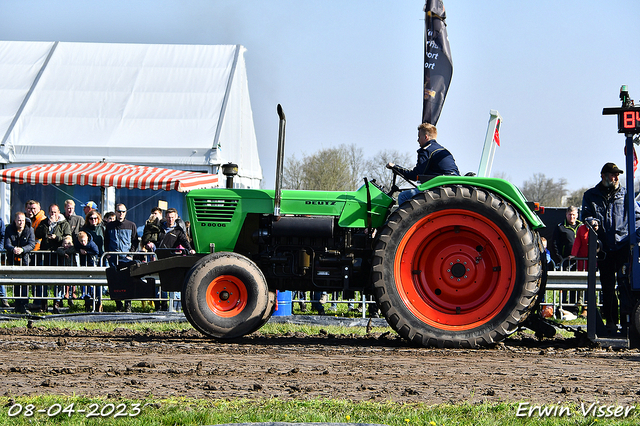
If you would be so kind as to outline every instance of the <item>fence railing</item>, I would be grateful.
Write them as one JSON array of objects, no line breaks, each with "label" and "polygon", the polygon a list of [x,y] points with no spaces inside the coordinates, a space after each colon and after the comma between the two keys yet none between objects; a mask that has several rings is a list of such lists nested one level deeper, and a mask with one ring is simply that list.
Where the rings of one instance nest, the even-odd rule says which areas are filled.
[{"label": "fence railing", "polygon": [[333,311],[329,308],[334,304],[347,304],[350,309],[357,309],[361,314],[362,318],[366,318],[368,306],[376,303],[372,297],[360,292],[355,292],[354,297],[345,299],[343,297],[343,292],[325,292],[326,296],[316,299],[313,298],[314,293],[320,293],[320,291],[316,292],[306,291],[308,292],[297,291],[293,291],[292,303],[304,304],[304,305],[317,303],[322,304],[324,311]]},{"label": "fence railing", "polygon": [[[12,254],[0,251],[0,285],[6,286],[7,293],[5,298],[14,299],[13,286],[28,286],[33,288],[28,299],[39,300],[60,300],[60,295],[55,293],[57,288],[66,286],[85,287],[93,287],[93,295],[101,295],[103,299],[110,300],[107,296],[102,294],[102,288],[108,286],[105,269],[111,261],[117,263],[126,258],[136,259],[145,262],[150,262],[168,253],[175,254],[185,254],[181,250],[171,249],[161,253],[145,252],[107,252],[87,263],[95,266],[88,266],[77,253],[70,259],[59,256],[56,252],[46,251],[29,252],[29,266],[24,266],[21,261],[16,261]],[[561,292],[572,291],[587,291],[587,271],[569,270],[575,267],[577,261],[586,260],[581,258],[564,259],[556,269],[548,272],[546,304],[560,307],[576,305],[562,298]],[[327,303],[358,305],[364,318],[366,316],[367,306],[374,302],[361,293],[358,298],[342,299],[342,292],[334,292]],[[171,292],[166,296],[143,300],[168,301],[170,310],[174,309],[175,294]],[[292,303],[312,303],[311,292],[306,292],[305,299],[294,296],[303,292],[294,292]],[[596,288],[600,291],[600,285],[598,281]],[[50,294],[51,289],[54,293]]]},{"label": "fence railing", "polygon": [[[554,263],[554,269],[548,271],[548,276],[546,289],[551,298],[551,302],[547,299],[544,304],[553,305],[555,311],[556,307],[571,306],[576,306],[578,300],[583,300],[586,307],[586,297],[581,297],[576,294],[569,297],[568,292],[583,292],[583,296],[585,296],[588,289],[588,273],[586,269],[588,258],[576,257],[566,257],[556,264]],[[598,278],[596,284],[596,291],[597,305],[601,306],[599,294],[601,286]],[[595,275],[599,278],[599,272]],[[575,299],[572,303],[571,298]]]},{"label": "fence railing", "polygon": [[[26,291],[27,298],[35,301],[52,300],[60,300],[70,287],[74,287],[81,293],[90,294],[94,311],[99,301],[111,299],[103,292],[103,287],[108,287],[106,275],[106,268],[112,263],[117,264],[126,259],[134,259],[145,262],[156,260],[158,254],[151,252],[108,252],[99,257],[95,256],[90,259],[77,253],[71,256],[65,256],[53,251],[36,251],[28,254],[28,261],[21,259],[17,259],[11,254],[0,252],[0,284],[5,286],[6,294],[3,298],[14,299],[16,295],[13,286],[28,286],[32,292]],[[174,310],[174,301],[178,299],[174,292],[169,292],[166,297],[147,298],[133,300],[144,300],[168,302],[169,310]],[[18,292],[25,298],[25,291]],[[175,253],[180,250],[170,250]],[[161,283],[157,280],[157,286]]]}]

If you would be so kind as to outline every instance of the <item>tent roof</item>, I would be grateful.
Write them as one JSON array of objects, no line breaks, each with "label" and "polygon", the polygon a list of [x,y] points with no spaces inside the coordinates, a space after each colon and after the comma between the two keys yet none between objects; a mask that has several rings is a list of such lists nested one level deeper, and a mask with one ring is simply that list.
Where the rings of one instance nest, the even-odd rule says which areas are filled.
[{"label": "tent roof", "polygon": [[45,163],[52,160],[74,162],[107,161],[175,167],[194,170],[212,170],[204,166],[215,166],[231,161],[239,165],[239,174],[254,179],[262,179],[251,110],[242,45],[166,45],[0,41],[0,163],[26,164]]},{"label": "tent roof", "polygon": [[218,175],[196,172],[187,172],[178,170],[112,163],[89,163],[41,164],[5,169],[0,172],[0,181],[9,183],[28,184],[45,184],[83,185],[135,189],[174,190],[185,192],[193,189],[218,187]]}]

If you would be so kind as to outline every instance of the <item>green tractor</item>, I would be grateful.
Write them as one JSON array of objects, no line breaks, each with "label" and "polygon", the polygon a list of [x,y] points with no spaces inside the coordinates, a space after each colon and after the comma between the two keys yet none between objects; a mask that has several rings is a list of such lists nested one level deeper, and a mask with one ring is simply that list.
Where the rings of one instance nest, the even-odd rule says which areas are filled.
[{"label": "green tractor", "polygon": [[187,201],[197,256],[169,258],[148,264],[133,276],[159,271],[163,290],[181,291],[184,313],[191,324],[206,336],[221,339],[243,336],[259,329],[273,314],[277,290],[308,291],[357,291],[374,296],[378,306],[388,322],[402,337],[423,346],[452,347],[478,347],[496,343],[515,331],[533,311],[543,278],[542,249],[537,229],[544,226],[515,185],[501,179],[461,176],[438,176],[418,186],[423,191],[397,208],[391,194],[373,181],[364,180],[363,186],[354,192],[314,191],[282,191],[280,187],[284,149],[285,116],[278,104],[280,122],[276,190],[238,189],[205,189],[188,192]]}]

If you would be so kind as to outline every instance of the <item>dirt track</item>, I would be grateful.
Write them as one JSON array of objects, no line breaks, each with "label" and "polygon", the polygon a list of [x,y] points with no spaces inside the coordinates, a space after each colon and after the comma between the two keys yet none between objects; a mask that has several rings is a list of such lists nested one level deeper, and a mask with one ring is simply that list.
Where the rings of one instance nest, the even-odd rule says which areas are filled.
[{"label": "dirt track", "polygon": [[257,334],[223,343],[208,340],[193,330],[169,333],[135,333],[121,328],[110,334],[92,331],[45,330],[37,328],[0,329],[0,371],[4,379],[5,395],[54,394],[125,397],[131,398],[181,396],[200,398],[346,398],[354,400],[385,400],[434,403],[469,401],[527,401],[533,403],[595,402],[602,403],[632,404],[640,399],[639,369],[640,353],[636,350],[616,351],[575,346],[575,341],[556,340],[538,343],[533,337],[517,336],[489,350],[450,350],[417,348],[391,334],[366,337],[321,335],[314,336],[300,335],[269,337]]}]

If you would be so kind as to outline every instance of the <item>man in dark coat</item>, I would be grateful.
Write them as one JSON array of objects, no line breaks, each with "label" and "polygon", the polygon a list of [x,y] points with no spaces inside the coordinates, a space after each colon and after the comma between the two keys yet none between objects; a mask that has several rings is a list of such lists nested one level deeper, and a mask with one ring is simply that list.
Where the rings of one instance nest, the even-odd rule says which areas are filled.
[{"label": "man in dark coat", "polygon": [[[7,265],[16,265],[29,266],[29,253],[34,250],[36,244],[34,231],[23,212],[19,212],[15,214],[14,222],[7,226],[4,241],[4,248],[7,253]],[[26,308],[28,301],[28,286],[14,286],[15,308],[15,312],[20,313],[30,313]]]},{"label": "man in dark coat", "polygon": [[[428,123],[423,123],[418,128],[418,142],[421,148],[417,150],[418,157],[416,166],[411,170],[399,166],[389,161],[386,167],[394,170],[406,179],[416,181],[418,181],[420,176],[431,176],[450,175],[459,176],[460,174],[454,158],[451,153],[436,141],[437,135],[437,131],[436,127]],[[410,190],[401,192],[398,197],[398,205],[400,205],[421,191],[416,188]]]},{"label": "man in dark coat", "polygon": [[70,235],[71,235],[71,227],[64,217],[60,212],[58,205],[54,204],[49,206],[49,216],[40,222],[37,229],[35,231],[35,237],[41,240],[40,250],[47,250],[54,251],[61,246],[64,237]]},{"label": "man in dark coat", "polygon": [[[137,228],[135,223],[126,219],[127,208],[123,203],[116,206],[116,220],[107,223],[104,238],[105,252],[134,252],[138,250],[138,245],[139,241],[137,233]],[[127,260],[127,256],[117,256],[118,260]],[[109,262],[116,263],[115,255],[111,257]]]},{"label": "man in dark coat", "polygon": [[[105,252],[137,252],[139,240],[135,223],[126,219],[127,210],[125,204],[116,204],[116,220],[107,223],[104,238]],[[109,262],[112,267],[117,267],[118,263],[123,263],[132,261],[132,256],[124,255],[110,255]],[[124,300],[124,308],[121,300],[116,300],[116,309],[131,313],[131,300]]]},{"label": "man in dark coat", "polygon": [[606,163],[601,170],[601,180],[596,186],[584,192],[582,208],[582,220],[586,222],[595,220],[599,223],[598,236],[603,245],[604,258],[598,261],[603,298],[601,312],[608,328],[612,331],[617,331],[618,317],[618,300],[616,296],[616,281],[618,285],[618,294],[620,298],[620,313],[623,319],[631,313],[630,284],[624,267],[629,261],[629,248],[628,219],[630,215],[634,218],[636,225],[636,232],[640,234],[640,212],[636,202],[634,212],[628,212],[627,193],[625,187],[621,186],[619,180],[619,175],[624,172],[613,163]]},{"label": "man in dark coat", "polygon": [[158,242],[158,238],[161,232],[162,210],[158,207],[154,207],[151,211],[149,218],[146,222],[143,231],[142,239],[141,244],[141,249],[144,251],[153,251],[155,246]]},{"label": "man in dark coat", "polygon": [[[577,230],[582,223],[582,222],[578,220],[578,208],[574,206],[569,206],[566,211],[566,217],[564,221],[556,226],[554,233],[551,254],[556,265],[560,265],[562,260],[570,256],[575,239]],[[562,265],[565,269],[568,265]]]},{"label": "man in dark coat", "polygon": [[79,216],[75,214],[75,203],[73,199],[69,199],[65,201],[65,208],[64,215],[71,228],[73,239],[74,237],[74,243],[77,238],[78,233],[84,224],[85,220],[83,216]]},{"label": "man in dark coat", "polygon": [[161,231],[158,237],[157,248],[164,249],[173,249],[181,247],[185,249],[191,254],[195,254],[195,250],[193,250],[184,230],[177,224],[178,216],[177,209],[171,208],[166,211],[165,219],[161,224]]},{"label": "man in dark coat", "polygon": [[[160,223],[160,231],[156,243],[149,242],[147,246],[157,253],[158,257],[167,257],[176,252],[172,249],[184,248],[190,254],[195,254],[195,250],[193,250],[185,233],[181,227],[177,224],[178,214],[177,210],[173,208],[169,208],[165,214],[165,220]],[[159,309],[166,311],[169,309],[166,301],[160,303]],[[159,296],[164,299],[168,297],[167,293],[163,291]]]},{"label": "man in dark coat", "polygon": [[[44,259],[44,265],[57,266],[59,260],[56,251],[62,244],[63,240],[66,236],[71,236],[71,228],[69,224],[61,213],[58,205],[54,204],[49,206],[49,216],[42,221],[40,223],[35,231],[35,237],[41,240],[40,251],[52,251]],[[54,294],[57,298],[64,290],[64,286],[54,286]],[[42,300],[42,310],[46,312],[48,309],[48,301]],[[54,311],[58,310],[60,306],[60,302],[56,299],[54,302]],[[45,296],[48,292],[47,286],[43,286]]]}]

